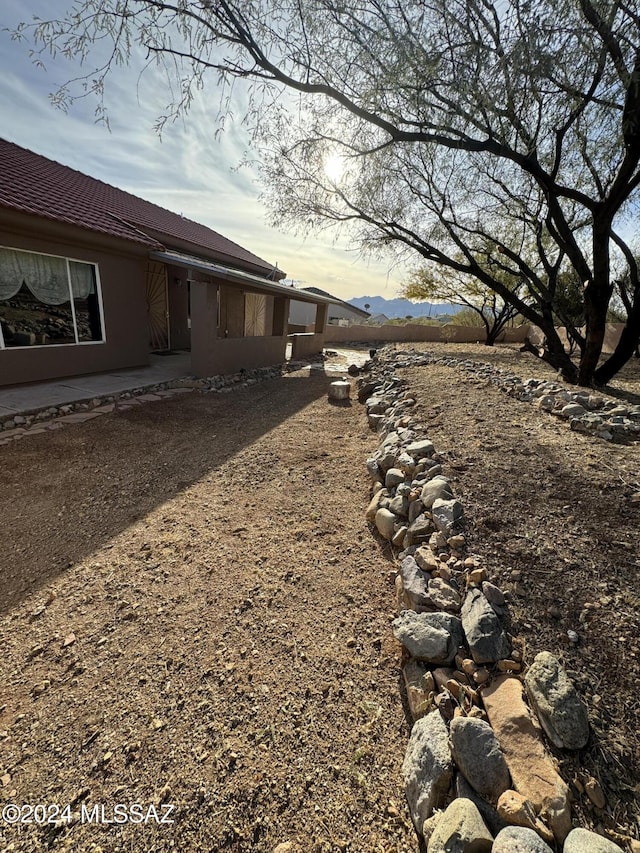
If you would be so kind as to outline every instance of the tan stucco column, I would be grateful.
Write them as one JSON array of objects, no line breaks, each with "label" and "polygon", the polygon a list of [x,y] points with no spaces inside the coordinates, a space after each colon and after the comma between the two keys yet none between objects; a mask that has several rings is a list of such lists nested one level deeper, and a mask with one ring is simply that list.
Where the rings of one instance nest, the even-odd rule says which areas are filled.
[{"label": "tan stucco column", "polygon": [[288,330],[288,322],[290,302],[289,298],[279,297],[274,297],[273,311],[272,336],[282,336],[286,337]]},{"label": "tan stucco column", "polygon": [[196,377],[206,377],[216,374],[215,359],[215,352],[217,333],[218,296],[218,285],[201,281],[191,281],[191,369]]},{"label": "tan stucco column", "polygon": [[318,303],[316,307],[316,316],[314,332],[316,334],[324,335],[327,318],[328,306],[326,303],[322,304]]}]

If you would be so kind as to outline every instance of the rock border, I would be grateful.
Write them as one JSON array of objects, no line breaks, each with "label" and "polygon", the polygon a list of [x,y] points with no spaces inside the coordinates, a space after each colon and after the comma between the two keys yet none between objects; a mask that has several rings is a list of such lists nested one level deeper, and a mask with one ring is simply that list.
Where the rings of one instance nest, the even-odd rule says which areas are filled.
[{"label": "rock border", "polygon": [[[485,851],[531,853],[622,853],[624,843],[632,853],[640,853],[640,842],[609,831],[614,840],[571,824],[571,793],[546,746],[546,737],[559,749],[578,751],[586,746],[590,735],[587,709],[558,659],[544,651],[528,666],[519,639],[508,634],[504,626],[508,610],[505,597],[476,556],[467,555],[464,510],[442,468],[426,426],[412,417],[416,401],[395,368],[439,364],[460,367],[526,402],[553,400],[551,410],[568,419],[572,430],[586,415],[565,412],[567,406],[581,405],[585,412],[608,411],[610,420],[586,429],[610,441],[614,435],[638,435],[640,424],[626,416],[610,414],[614,406],[536,379],[523,382],[511,372],[469,360],[384,349],[365,367],[370,375],[357,380],[358,401],[364,405],[369,425],[380,437],[380,445],[366,464],[373,494],[365,515],[367,522],[393,550],[399,563],[395,579],[397,612],[391,630],[402,645],[403,676],[413,725],[402,767],[406,796],[414,825],[429,853]],[[603,808],[606,800],[597,780],[584,773],[577,781],[596,808]],[[610,419],[624,417],[624,424]]]},{"label": "rock border", "polygon": [[307,361],[296,360],[273,366],[245,371],[227,375],[217,375],[200,379],[193,376],[140,386],[136,388],[108,395],[100,395],[88,400],[84,399],[62,405],[29,409],[21,413],[0,418],[0,446],[25,437],[60,428],[69,424],[80,423],[114,411],[122,412],[144,403],[157,401],[193,391],[200,391],[204,393],[227,393],[293,372],[309,365]]},{"label": "rock border", "polygon": [[[464,369],[477,380],[491,384],[522,402],[532,403],[540,409],[566,420],[572,430],[590,434],[607,441],[619,441],[640,440],[640,406],[622,404],[616,398],[601,391],[596,392],[562,383],[532,378],[524,380],[508,369],[495,367],[485,362],[422,352],[418,354],[403,350],[395,350],[396,367],[436,364]],[[406,365],[401,362],[407,359]]]}]

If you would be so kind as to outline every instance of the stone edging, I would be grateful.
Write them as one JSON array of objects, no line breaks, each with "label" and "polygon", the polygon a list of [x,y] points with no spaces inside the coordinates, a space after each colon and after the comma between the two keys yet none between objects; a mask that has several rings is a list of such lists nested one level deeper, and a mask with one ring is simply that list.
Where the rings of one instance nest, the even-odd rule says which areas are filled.
[{"label": "stone edging", "polygon": [[477,380],[489,382],[520,401],[532,403],[542,410],[550,412],[566,420],[572,430],[591,434],[608,441],[640,439],[640,405],[623,404],[615,398],[602,392],[550,381],[531,378],[524,381],[510,370],[497,368],[485,362],[427,353],[413,353],[405,351],[395,351],[396,367],[435,364],[460,368],[468,372]]},{"label": "stone edging", "polygon": [[[545,746],[544,737],[563,750],[581,750],[590,738],[587,709],[559,661],[548,652],[542,652],[527,666],[519,639],[509,636],[502,625],[508,609],[502,591],[492,583],[477,557],[465,556],[464,510],[443,472],[426,427],[412,416],[415,400],[392,370],[398,367],[442,363],[465,367],[523,400],[537,389],[550,392],[549,383],[522,383],[510,373],[476,363],[403,352],[382,353],[369,365],[370,377],[358,379],[358,400],[365,405],[369,424],[380,435],[380,445],[367,464],[373,494],[365,519],[397,550],[396,592],[399,616],[392,622],[393,634],[402,643],[404,682],[413,725],[402,768],[407,799],[416,831],[423,838],[428,853],[490,853],[622,853],[624,847],[598,834],[571,824],[571,793]],[[598,781],[584,773],[579,781],[585,794],[598,809],[606,805]],[[635,853],[640,852],[640,842],[613,832],[609,835]]]},{"label": "stone edging", "polygon": [[238,388],[242,388],[298,370],[308,364],[300,360],[270,367],[256,369],[228,375],[215,375],[201,380],[192,376],[143,386],[114,394],[97,396],[89,401],[85,399],[63,405],[32,409],[17,415],[10,415],[0,420],[0,445],[75,423],[80,423],[114,411],[124,411],[146,402],[152,402],[196,390],[208,393],[227,393]]}]

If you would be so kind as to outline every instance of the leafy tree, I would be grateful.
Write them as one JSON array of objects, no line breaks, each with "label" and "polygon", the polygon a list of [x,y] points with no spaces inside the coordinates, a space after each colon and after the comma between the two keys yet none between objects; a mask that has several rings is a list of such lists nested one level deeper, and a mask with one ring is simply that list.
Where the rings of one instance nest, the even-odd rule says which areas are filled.
[{"label": "leafy tree", "polygon": [[[508,324],[512,322],[519,313],[514,305],[503,298],[494,290],[475,277],[437,265],[419,268],[412,274],[403,289],[403,295],[407,298],[444,301],[463,306],[466,310],[457,314],[455,320],[455,324],[482,325],[485,330],[485,343],[489,346],[493,346]],[[511,282],[504,281],[505,286],[516,296],[523,298],[525,286],[523,281],[516,279]],[[469,314],[474,322],[467,322]]]},{"label": "leafy tree", "polygon": [[[57,51],[85,61],[96,47],[104,60],[86,74],[86,85],[100,97],[111,66],[127,62],[138,46],[165,66],[176,94],[160,123],[182,113],[210,73],[221,94],[222,118],[230,112],[233,80],[250,81],[247,119],[264,157],[266,195],[280,224],[312,229],[339,222],[362,249],[376,251],[395,246],[461,274],[474,276],[546,334],[544,357],[580,384],[608,382],[632,355],[640,337],[640,283],[633,251],[622,235],[637,202],[640,179],[640,0],[368,0],[362,3],[323,0],[76,0],[66,17],[21,28],[17,36],[33,35],[38,52]],[[581,284],[585,334],[575,331],[580,364],[573,364],[553,326],[559,311],[559,276],[568,268]],[[599,366],[607,314],[617,280],[622,280],[627,319],[617,350]],[[68,85],[54,96],[64,106],[88,90]],[[504,277],[526,281],[527,300],[506,286]],[[487,242],[496,247],[495,265],[484,264]]]}]

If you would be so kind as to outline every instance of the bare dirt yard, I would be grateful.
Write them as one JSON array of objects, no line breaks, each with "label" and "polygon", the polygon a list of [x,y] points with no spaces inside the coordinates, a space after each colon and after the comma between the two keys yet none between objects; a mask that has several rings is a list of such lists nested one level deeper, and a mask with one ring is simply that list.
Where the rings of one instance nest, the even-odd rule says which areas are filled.
[{"label": "bare dirt yard", "polygon": [[[419,847],[404,800],[400,769],[411,725],[401,693],[400,650],[392,636],[394,556],[363,522],[370,490],[364,462],[378,445],[359,404],[329,405],[326,398],[330,377],[307,369],[227,394],[190,393],[0,446],[0,797],[3,805],[36,806],[70,807],[71,823],[0,823],[0,841],[11,851],[240,851],[303,853],[413,853]],[[526,662],[545,649],[560,656],[589,706],[593,738],[578,758],[557,754],[566,781],[576,781],[574,813],[581,824],[640,837],[640,700],[639,539],[640,445],[617,445],[570,431],[565,423],[447,366],[399,370],[418,399],[418,410],[466,509],[470,547],[510,597],[512,632],[524,641]],[[524,377],[546,375],[543,366],[513,349],[445,345],[437,350],[505,365]],[[579,791],[582,770],[599,779],[607,799],[599,810]],[[634,363],[615,387],[621,395],[640,395],[640,371]],[[581,636],[575,647],[566,639],[569,628]]]}]

